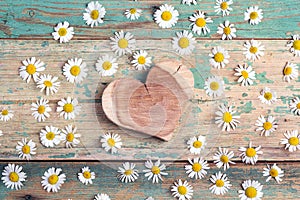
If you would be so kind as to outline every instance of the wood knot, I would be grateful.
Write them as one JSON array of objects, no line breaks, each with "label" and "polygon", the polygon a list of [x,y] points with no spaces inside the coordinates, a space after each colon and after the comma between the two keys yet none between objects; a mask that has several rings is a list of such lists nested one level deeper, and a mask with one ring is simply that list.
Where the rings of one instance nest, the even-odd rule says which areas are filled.
[{"label": "wood knot", "polygon": [[25,195],[25,200],[33,200],[32,196],[30,195]]},{"label": "wood knot", "polygon": [[35,11],[33,10],[29,10],[29,12],[28,13],[30,17],[34,17],[35,15]]}]

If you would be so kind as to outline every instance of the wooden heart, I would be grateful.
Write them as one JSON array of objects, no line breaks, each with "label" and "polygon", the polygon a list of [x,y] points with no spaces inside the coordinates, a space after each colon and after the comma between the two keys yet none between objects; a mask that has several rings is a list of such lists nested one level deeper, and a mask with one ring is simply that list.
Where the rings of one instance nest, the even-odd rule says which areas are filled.
[{"label": "wooden heart", "polygon": [[186,106],[186,102],[193,97],[193,88],[194,82],[193,75],[189,69],[185,66],[176,61],[166,61],[157,64],[156,66],[152,67],[148,74],[147,79],[145,84],[137,80],[129,78],[118,79],[110,83],[105,89],[102,96],[102,107],[107,117],[116,124],[121,127],[157,137],[166,141],[170,140],[174,132],[178,125],[180,117]]}]

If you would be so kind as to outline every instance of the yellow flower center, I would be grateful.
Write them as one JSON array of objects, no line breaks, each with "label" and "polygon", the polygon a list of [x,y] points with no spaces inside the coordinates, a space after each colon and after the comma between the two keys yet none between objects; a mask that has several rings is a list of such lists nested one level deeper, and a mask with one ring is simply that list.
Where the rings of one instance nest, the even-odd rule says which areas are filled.
[{"label": "yellow flower center", "polygon": [[246,152],[246,156],[249,157],[254,157],[256,154],[256,150],[253,148],[247,148]]},{"label": "yellow flower center", "polygon": [[153,166],[151,170],[153,174],[159,174],[160,172],[160,170],[158,166]]},{"label": "yellow flower center", "polygon": [[104,70],[110,70],[112,66],[112,63],[108,61],[104,61],[106,62],[103,62],[102,67]]},{"label": "yellow flower center", "polygon": [[220,4],[220,8],[223,10],[225,10],[229,7],[228,6],[227,2],[223,2]]},{"label": "yellow flower center", "polygon": [[297,109],[300,109],[300,103],[299,103],[296,105]]},{"label": "yellow flower center", "polygon": [[71,67],[70,72],[73,76],[78,76],[80,74],[81,70],[79,66],[75,65]]},{"label": "yellow flower center", "polygon": [[218,179],[215,184],[217,187],[223,187],[224,185],[224,181],[219,179]]},{"label": "yellow flower center", "polygon": [[248,187],[245,191],[245,195],[249,198],[253,198],[257,196],[257,190],[253,187],[252,186]]},{"label": "yellow flower center", "polygon": [[31,64],[29,64],[28,66],[27,64],[26,70],[28,74],[32,75],[36,72],[36,68],[35,65]]},{"label": "yellow flower center", "polygon": [[299,145],[299,138],[297,137],[291,137],[292,138],[289,138],[288,142],[290,143],[288,144],[295,146]]},{"label": "yellow flower center", "polygon": [[202,142],[200,141],[196,141],[193,143],[193,147],[197,148],[201,148],[202,146]]},{"label": "yellow flower center", "polygon": [[178,193],[181,195],[186,195],[187,193],[187,188],[184,186],[178,186]]},{"label": "yellow flower center", "polygon": [[129,14],[135,14],[136,13],[136,9],[135,8],[131,8],[129,12],[131,13]]},{"label": "yellow flower center", "polygon": [[194,163],[192,166],[192,168],[194,172],[198,172],[202,169],[202,165],[198,163]]},{"label": "yellow flower center", "polygon": [[257,53],[258,49],[257,47],[253,46],[251,46],[249,50],[250,52],[250,53],[254,54]]},{"label": "yellow flower center", "polygon": [[220,63],[224,61],[224,57],[223,53],[219,52],[218,52],[214,55],[214,59],[215,61]]},{"label": "yellow flower center", "polygon": [[53,140],[55,136],[56,135],[52,132],[48,132],[46,135],[47,140]]},{"label": "yellow flower center", "polygon": [[8,115],[9,111],[5,109],[6,110],[2,110],[1,115],[6,116],[4,115]]},{"label": "yellow flower center", "polygon": [[225,35],[229,35],[231,32],[231,28],[229,27],[225,27],[223,30],[223,31]]},{"label": "yellow flower center", "polygon": [[9,180],[12,182],[18,182],[19,180],[19,175],[15,172],[11,172],[9,175]]},{"label": "yellow flower center", "polygon": [[115,145],[115,140],[111,138],[110,137],[107,141],[107,142],[110,147],[114,147]]},{"label": "yellow flower center", "polygon": [[120,38],[122,39],[119,39],[118,44],[119,47],[123,49],[127,48],[128,46],[128,40],[124,38]]},{"label": "yellow flower center", "polygon": [[223,121],[227,123],[230,123],[232,120],[232,116],[229,112],[225,112],[223,115]]},{"label": "yellow flower center", "polygon": [[145,64],[146,60],[144,56],[140,56],[138,59],[138,63],[141,64]]},{"label": "yellow flower center", "polygon": [[91,173],[89,171],[85,171],[83,174],[84,178],[89,179],[91,178]]},{"label": "yellow flower center", "polygon": [[253,20],[257,18],[258,17],[258,13],[254,11],[255,12],[251,12],[250,15],[250,19]]},{"label": "yellow flower center", "polygon": [[30,146],[28,145],[24,145],[22,148],[22,152],[25,154],[29,154],[30,152]]},{"label": "yellow flower center", "polygon": [[58,31],[59,36],[61,36],[61,37],[66,35],[67,33],[67,29],[62,27],[62,29],[61,27]]},{"label": "yellow flower center", "polygon": [[223,154],[220,158],[220,160],[224,163],[228,163],[229,161],[229,160],[228,156],[224,155]]},{"label": "yellow flower center", "polygon": [[211,82],[210,85],[210,89],[214,91],[218,90],[219,88],[219,83],[217,82]]},{"label": "yellow flower center", "polygon": [[247,79],[249,76],[248,72],[244,70],[241,72],[241,73],[244,79]]},{"label": "yellow flower center", "polygon": [[52,185],[54,185],[58,182],[59,178],[56,174],[51,175],[48,179],[48,183]]},{"label": "yellow flower center", "polygon": [[44,80],[44,85],[47,87],[52,87],[52,82],[47,80],[45,82]]},{"label": "yellow flower center", "polygon": [[300,40],[296,40],[293,42],[293,46],[295,50],[300,50]]},{"label": "yellow flower center", "polygon": [[172,18],[172,13],[169,11],[164,11],[161,15],[162,20],[167,21],[171,20]]},{"label": "yellow flower center", "polygon": [[90,14],[90,15],[93,20],[97,20],[99,16],[99,11],[97,10],[93,10]]},{"label": "yellow flower center", "polygon": [[45,111],[45,106],[41,105],[38,107],[38,112],[39,114],[43,114]]},{"label": "yellow flower center", "polygon": [[263,125],[263,128],[266,130],[270,130],[272,127],[272,123],[271,123],[267,121],[267,123],[266,121]]},{"label": "yellow flower center", "polygon": [[63,110],[68,113],[69,113],[73,112],[74,108],[72,104],[71,103],[67,103],[63,106]]},{"label": "yellow flower center", "polygon": [[178,43],[179,47],[183,48],[187,48],[189,45],[189,39],[187,37],[183,37],[179,39]]},{"label": "yellow flower center", "polygon": [[278,170],[277,170],[274,168],[273,167],[270,171],[270,175],[273,177],[277,177],[279,173]]},{"label": "yellow flower center", "polygon": [[292,68],[288,66],[284,68],[284,75],[290,75],[292,72]]},{"label": "yellow flower center", "polygon": [[128,170],[127,170],[123,173],[128,176],[132,174],[133,171],[130,169]]},{"label": "yellow flower center", "polygon": [[71,132],[67,134],[66,139],[68,142],[73,142],[75,136],[73,136],[75,135]]},{"label": "yellow flower center", "polygon": [[198,18],[195,23],[198,27],[205,27],[206,23],[206,20],[203,18]]},{"label": "yellow flower center", "polygon": [[272,93],[271,92],[267,92],[264,94],[264,98],[267,100],[271,100],[272,98]]}]

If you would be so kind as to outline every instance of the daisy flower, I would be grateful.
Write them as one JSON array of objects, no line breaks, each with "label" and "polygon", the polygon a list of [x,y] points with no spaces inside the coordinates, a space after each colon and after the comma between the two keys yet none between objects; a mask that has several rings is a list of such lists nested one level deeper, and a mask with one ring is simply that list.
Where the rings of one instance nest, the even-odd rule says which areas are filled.
[{"label": "daisy flower", "polygon": [[102,148],[104,148],[106,152],[111,151],[112,155],[113,153],[117,153],[119,149],[121,149],[122,144],[121,139],[121,138],[118,134],[107,132],[109,133],[104,134],[101,139],[100,141],[102,144]]},{"label": "daisy flower", "polygon": [[276,92],[272,91],[270,88],[266,87],[261,91],[261,95],[258,96],[258,97],[261,101],[263,103],[270,105],[275,102],[277,101],[277,96]]},{"label": "daisy flower", "polygon": [[84,167],[81,169],[81,173],[78,173],[78,178],[82,183],[86,185],[91,184],[93,184],[92,180],[95,179],[95,173],[90,171],[89,167],[87,166],[88,167]]},{"label": "daisy flower", "polygon": [[276,117],[269,116],[266,119],[265,117],[261,115],[256,121],[255,125],[259,127],[255,130],[257,131],[261,131],[261,137],[264,133],[265,136],[269,136],[271,133],[275,132],[278,126],[276,121],[275,118]]},{"label": "daisy flower", "polygon": [[219,147],[219,149],[215,154],[213,157],[214,161],[214,162],[218,168],[224,167],[224,171],[225,171],[230,168],[230,164],[234,164],[236,163],[230,160],[234,157],[234,152],[232,151],[228,152],[230,151],[226,148],[223,148]]},{"label": "daisy flower", "polygon": [[288,41],[287,47],[291,48],[290,49],[290,52],[294,54],[294,56],[298,56],[299,58],[300,54],[300,35],[298,34],[292,36],[292,40]]},{"label": "daisy flower", "polygon": [[243,182],[242,185],[243,190],[239,190],[239,196],[241,200],[261,200],[262,196],[263,198],[263,193],[262,191],[263,185],[261,185],[258,181],[252,180],[247,180]]},{"label": "daisy flower", "polygon": [[172,42],[173,49],[181,55],[186,55],[191,54],[193,50],[195,47],[196,42],[194,37],[193,37],[192,33],[187,32],[189,31],[183,30],[185,31],[177,32],[176,33],[177,37],[173,37]]},{"label": "daisy flower", "polygon": [[213,76],[212,77],[208,77],[208,78],[205,82],[204,88],[206,92],[207,95],[210,96],[215,97],[213,98],[220,96],[224,93],[225,88],[223,79],[221,77]]},{"label": "daisy flower", "polygon": [[110,197],[106,194],[100,193],[102,194],[98,194],[96,195],[94,200],[110,200]]},{"label": "daisy flower", "polygon": [[164,4],[165,5],[161,5],[155,12],[154,15],[154,19],[156,23],[157,23],[159,27],[164,28],[170,28],[176,24],[178,20],[179,13],[172,5]]},{"label": "daisy flower", "polygon": [[213,67],[218,69],[226,67],[224,66],[229,63],[228,59],[230,58],[228,51],[223,48],[219,46],[212,48],[211,53],[209,55],[211,58],[209,61],[212,67]]},{"label": "daisy flower", "polygon": [[74,119],[75,117],[75,115],[79,115],[80,109],[81,111],[81,106],[78,105],[78,100],[75,98],[68,97],[65,99],[66,98],[61,99],[58,103],[57,112],[61,113],[60,114],[60,116],[65,116],[63,117],[67,120]]},{"label": "daisy flower", "polygon": [[19,69],[19,74],[24,81],[25,79],[27,83],[29,83],[31,79],[32,77],[35,83],[38,79],[39,73],[40,72],[45,70],[44,64],[45,66],[44,62],[40,61],[41,60],[36,60],[35,56],[34,57],[28,58],[22,61],[23,67],[22,65]]},{"label": "daisy flower", "polygon": [[289,105],[289,107],[292,113],[296,114],[294,115],[299,115],[300,117],[300,99],[297,97],[295,97],[291,102]]},{"label": "daisy flower", "polygon": [[76,59],[71,59],[67,61],[63,67],[63,74],[67,79],[67,81],[72,83],[76,83],[80,84],[83,80],[85,77],[86,79],[88,68],[87,70],[86,63],[80,58],[74,58]]},{"label": "daisy flower", "polygon": [[63,173],[62,172],[61,174],[62,170],[61,168],[56,168],[52,167],[45,171],[43,177],[42,175],[42,180],[41,182],[44,189],[48,192],[58,192],[58,191],[66,179],[66,175]]},{"label": "daisy flower", "polygon": [[118,173],[119,172],[120,174],[118,175],[118,179],[123,182],[127,183],[134,182],[136,179],[137,181],[138,175],[139,177],[138,171],[139,170],[135,169],[135,164],[133,163],[126,162],[122,164],[123,166],[124,167],[119,167]]},{"label": "daisy flower", "polygon": [[46,120],[46,118],[49,118],[50,116],[49,112],[53,111],[52,110],[49,105],[49,100],[41,98],[41,99],[36,101],[36,103],[32,103],[31,106],[31,110],[33,111],[32,115],[38,122],[42,122]]},{"label": "daisy flower", "polygon": [[244,46],[245,53],[244,51],[243,53],[247,60],[253,61],[261,59],[259,58],[265,55],[263,51],[265,50],[264,45],[260,44],[262,43],[258,41],[252,39],[251,41],[246,41],[243,46]]},{"label": "daisy flower", "polygon": [[112,46],[112,50],[117,54],[120,56],[124,55],[127,53],[131,54],[135,47],[136,40],[132,37],[134,37],[130,32],[124,33],[122,29],[120,32],[115,32],[115,37],[110,37],[111,42],[110,43]]},{"label": "daisy flower", "polygon": [[2,173],[2,177],[1,179],[7,188],[19,190],[23,185],[22,181],[23,182],[27,180],[24,180],[27,178],[26,173],[25,173],[21,170],[23,169],[22,166],[17,165],[13,164],[8,164],[8,165],[4,167],[4,169]]},{"label": "daisy flower", "polygon": [[61,140],[65,143],[67,148],[71,148],[76,146],[80,143],[79,139],[81,136],[81,135],[76,133],[77,129],[78,128],[74,126],[74,128],[73,129],[72,125],[68,125],[67,127],[66,125],[64,130],[63,128],[61,133],[60,137],[61,135]]},{"label": "daisy flower", "polygon": [[212,19],[208,17],[206,17],[204,12],[202,12],[199,10],[191,16],[189,18],[190,21],[192,22],[190,26],[192,26],[192,31],[197,34],[200,35],[203,33],[203,35],[207,35],[205,34],[210,33],[210,30],[208,26],[206,25],[209,23],[213,23]]},{"label": "daisy flower", "polygon": [[221,35],[222,35],[222,40],[228,39],[226,40],[233,40],[231,39],[236,38],[236,28],[234,28],[234,24],[230,24],[230,23],[227,19],[224,23],[219,25],[217,33]]},{"label": "daisy flower", "polygon": [[248,86],[253,84],[253,80],[257,79],[256,78],[255,76],[256,74],[254,70],[253,70],[251,65],[243,64],[245,65],[238,65],[238,67],[234,69],[237,72],[234,75],[239,77],[238,82],[239,84],[240,82],[242,86]]},{"label": "daisy flower", "polygon": [[281,139],[281,144],[285,145],[285,149],[287,150],[288,148],[289,152],[293,152],[297,150],[300,150],[300,135],[298,134],[298,130],[293,130],[291,131],[286,131],[286,133],[284,133],[285,138],[283,139]]},{"label": "daisy flower", "polygon": [[298,77],[298,67],[297,65],[293,63],[287,62],[283,70],[283,80],[289,82],[294,79],[297,79]]},{"label": "daisy flower", "polygon": [[274,178],[278,184],[279,183],[282,181],[282,177],[284,176],[284,171],[275,164],[277,163],[274,163],[273,166],[269,167],[271,166],[267,164],[267,168],[265,168],[264,167],[263,176],[267,176],[266,182],[267,182],[272,178]]},{"label": "daisy flower", "polygon": [[240,146],[239,151],[243,151],[242,152],[240,155],[240,158],[241,156],[243,162],[247,164],[251,164],[253,165],[257,162],[258,158],[258,155],[260,155],[264,153],[260,150],[261,148],[261,146],[256,147],[252,147],[252,142],[250,142],[249,145],[249,147],[245,148],[246,147],[241,147]]},{"label": "daisy flower", "polygon": [[0,115],[0,121],[4,121],[6,122],[10,120],[14,116],[13,111],[8,109],[9,108],[3,107],[0,109],[1,110]]},{"label": "daisy flower", "polygon": [[138,70],[145,70],[149,68],[150,68],[151,63],[152,63],[151,59],[153,58],[147,55],[149,54],[144,50],[139,50],[141,51],[134,52],[133,57],[133,61],[132,59],[131,64]]},{"label": "daisy flower", "polygon": [[258,6],[252,6],[248,8],[244,14],[244,19],[245,21],[249,21],[250,24],[253,25],[259,24],[263,18],[263,14],[262,9],[259,9]]},{"label": "daisy flower", "polygon": [[203,150],[204,149],[206,144],[206,140],[205,136],[198,135],[200,136],[197,137],[195,136],[191,138],[187,141],[188,148],[192,154],[200,154],[201,150]]},{"label": "daisy flower", "polygon": [[149,197],[145,200],[154,200],[154,198],[150,196],[151,197]]},{"label": "daisy flower", "polygon": [[31,155],[35,155],[36,154],[35,150],[36,152],[36,144],[31,140],[28,141],[28,143],[26,138],[23,138],[22,141],[17,143],[16,150],[18,153],[20,158],[30,160],[32,158]]},{"label": "daisy flower", "polygon": [[152,182],[154,183],[158,183],[160,178],[161,181],[163,181],[162,176],[165,176],[169,174],[165,172],[162,171],[166,169],[166,167],[165,165],[160,163],[160,160],[158,160],[153,164],[154,163],[150,160],[149,160],[145,162],[145,166],[147,169],[142,171],[145,173],[145,177],[149,177],[148,178],[149,181],[152,177]]},{"label": "daisy flower", "polygon": [[3,132],[4,131],[0,130],[0,136],[3,136]]},{"label": "daisy flower", "polygon": [[98,59],[96,65],[96,69],[98,73],[102,76],[110,76],[117,72],[118,66],[118,64],[116,58],[113,57],[106,54]]},{"label": "daisy flower", "polygon": [[70,41],[73,37],[74,33],[74,29],[73,27],[69,27],[69,23],[66,21],[62,23],[57,23],[59,24],[55,27],[54,28],[55,32],[52,33],[52,35],[55,40],[59,40],[60,43],[66,43]]},{"label": "daisy flower", "polygon": [[141,15],[142,14],[142,10],[141,9],[133,8],[129,8],[131,9],[126,9],[124,13],[124,15],[125,15],[127,19],[133,20],[137,20]]},{"label": "daisy flower", "polygon": [[83,18],[86,22],[87,25],[91,25],[91,27],[96,26],[98,26],[98,23],[103,23],[103,19],[106,13],[106,11],[104,7],[97,1],[96,2],[92,1],[93,2],[88,3],[87,8],[84,10],[87,12],[83,13]]},{"label": "daisy flower", "polygon": [[234,130],[236,127],[238,123],[240,123],[237,119],[241,118],[239,117],[241,116],[233,115],[237,112],[235,111],[234,111],[232,106],[228,106],[224,104],[222,104],[217,108],[220,109],[216,112],[214,113],[218,116],[215,117],[215,123],[219,125],[217,126],[220,127],[222,126],[222,131],[229,131],[232,129]]},{"label": "daisy flower", "polygon": [[222,15],[225,16],[230,14],[230,11],[232,11],[232,8],[229,6],[234,2],[231,0],[216,0],[216,6],[213,7],[216,9],[215,11],[218,15],[221,11],[222,13]]},{"label": "daisy flower", "polygon": [[192,160],[193,159],[188,159],[189,163],[190,163],[189,165],[185,165],[185,169],[187,174],[188,174],[188,177],[198,179],[198,178],[200,179],[204,178],[204,177],[207,173],[206,169],[207,170],[210,169],[210,168],[206,160],[205,160],[201,157],[202,158],[197,157],[199,158],[195,158]]},{"label": "daisy flower", "polygon": [[42,74],[38,79],[36,83],[37,84],[37,88],[42,89],[39,91],[43,92],[45,90],[47,96],[51,94],[52,95],[56,93],[57,93],[58,89],[60,86],[60,82],[57,82],[58,78],[59,77],[54,76],[47,74],[49,75]]},{"label": "daisy flower", "polygon": [[44,130],[43,128],[40,133],[40,139],[42,144],[46,147],[54,147],[54,146],[59,144],[61,140],[60,133],[59,129],[55,127],[51,126],[46,126]]},{"label": "daisy flower", "polygon": [[223,173],[219,172],[214,175],[211,176],[210,181],[214,184],[209,188],[213,194],[218,195],[223,195],[228,192],[228,191],[232,185],[231,185],[229,180],[228,179],[226,174],[221,174]]},{"label": "daisy flower", "polygon": [[188,200],[192,199],[193,193],[193,187],[186,181],[183,182],[180,178],[179,180],[173,183],[174,184],[171,188],[172,195],[180,200]]},{"label": "daisy flower", "polygon": [[194,4],[195,6],[197,4],[196,0],[182,0],[182,4],[186,4],[190,6],[190,5]]}]

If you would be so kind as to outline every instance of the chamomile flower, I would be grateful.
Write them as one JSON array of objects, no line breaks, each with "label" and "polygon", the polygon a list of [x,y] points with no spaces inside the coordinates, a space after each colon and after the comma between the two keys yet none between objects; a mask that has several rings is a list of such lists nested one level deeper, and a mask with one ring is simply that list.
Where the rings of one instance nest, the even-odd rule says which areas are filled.
[{"label": "chamomile flower", "polygon": [[172,42],[173,49],[181,55],[186,55],[191,54],[195,47],[196,42],[194,37],[193,37],[192,33],[187,32],[189,31],[183,30],[185,31],[177,32],[176,33],[177,37],[173,37]]},{"label": "chamomile flower", "polygon": [[66,98],[61,99],[58,103],[57,112],[61,113],[60,114],[60,116],[62,116],[67,120],[74,119],[75,117],[75,115],[79,115],[80,109],[81,111],[81,106],[78,105],[78,100],[75,98],[68,97],[65,99]]},{"label": "chamomile flower", "polygon": [[246,41],[244,44],[244,50],[243,54],[245,55],[246,59],[252,61],[259,60],[260,58],[260,57],[264,56],[264,52],[263,51],[265,50],[264,45],[260,44],[262,43],[258,41],[252,39],[251,41]]},{"label": "chamomile flower", "polygon": [[277,96],[276,92],[267,87],[266,87],[262,90],[261,91],[261,95],[258,96],[258,97],[261,101],[263,103],[270,105],[275,102],[277,101]]},{"label": "chamomile flower", "polygon": [[0,130],[0,136],[3,136],[3,132],[4,131]]},{"label": "chamomile flower", "polygon": [[246,147],[241,147],[240,146],[239,151],[243,151],[242,152],[240,155],[240,158],[241,156],[243,162],[247,164],[252,164],[252,165],[256,164],[256,163],[258,159],[258,155],[260,155],[264,153],[260,150],[261,148],[261,146],[256,147],[252,147],[252,142],[250,142],[249,145],[249,147],[245,148]]},{"label": "chamomile flower", "polygon": [[262,191],[263,185],[261,185],[258,181],[252,180],[247,180],[243,182],[242,185],[243,190],[239,190],[239,198],[242,200],[261,200],[263,196],[263,192]]},{"label": "chamomile flower", "polygon": [[230,183],[226,174],[221,174],[223,173],[219,172],[214,175],[211,176],[210,181],[214,184],[209,188],[213,194],[218,195],[223,195],[228,192],[232,185]]},{"label": "chamomile flower", "polygon": [[109,133],[104,134],[101,139],[100,141],[102,144],[102,148],[104,148],[106,152],[111,151],[112,155],[113,153],[117,153],[119,149],[121,149],[122,144],[121,139],[121,138],[118,134],[107,132]]},{"label": "chamomile flower", "polygon": [[98,194],[96,195],[94,200],[110,200],[110,198],[107,194],[101,193],[102,194]]},{"label": "chamomile flower", "polygon": [[236,38],[236,28],[234,28],[234,24],[231,24],[227,19],[224,23],[219,25],[217,33],[221,35],[222,35],[222,40],[228,39],[226,40],[233,40],[231,39]]},{"label": "chamomile flower", "polygon": [[46,118],[49,118],[50,116],[49,112],[53,111],[52,110],[49,105],[49,100],[41,98],[41,99],[36,101],[36,103],[32,103],[31,105],[31,109],[33,112],[32,114],[34,117],[38,122],[42,122],[46,120]]},{"label": "chamomile flower", "polygon": [[208,77],[206,81],[205,82],[204,88],[206,92],[207,95],[210,96],[215,97],[213,98],[223,95],[225,89],[224,82],[222,78],[217,76],[211,76],[213,77]]},{"label": "chamomile flower", "polygon": [[141,51],[134,52],[133,57],[133,61],[132,59],[131,64],[138,70],[145,70],[149,68],[150,68],[150,66],[152,62],[152,57],[148,56],[148,53],[144,50],[139,50]]},{"label": "chamomile flower", "polygon": [[220,69],[220,68],[224,68],[227,63],[228,65],[230,56],[228,52],[228,51],[223,48],[219,46],[212,48],[211,53],[208,55],[212,58],[210,60],[209,58],[210,65],[215,68]]},{"label": "chamomile flower", "polygon": [[19,190],[23,185],[22,181],[23,182],[26,181],[27,176],[25,175],[27,174],[22,171],[23,167],[18,165],[12,164],[7,164],[9,165],[5,166],[3,171],[2,172],[2,177],[1,179],[7,188]]},{"label": "chamomile flower", "polygon": [[66,129],[62,129],[61,136],[60,134],[61,138],[61,139],[63,143],[66,143],[66,147],[69,148],[71,148],[77,146],[80,142],[79,137],[80,139],[81,135],[76,133],[77,129],[78,128],[74,126],[74,128],[73,129],[72,125],[69,125],[64,128]]},{"label": "chamomile flower", "polygon": [[99,75],[104,76],[110,76],[117,72],[118,66],[117,59],[113,57],[106,54],[98,59],[96,65],[96,69],[99,74]]},{"label": "chamomile flower", "polygon": [[59,40],[60,43],[66,43],[70,41],[73,37],[74,33],[74,29],[73,27],[69,27],[69,23],[66,21],[62,23],[57,23],[59,24],[55,27],[54,28],[55,32],[52,33],[52,35],[55,40]]},{"label": "chamomile flower", "polygon": [[288,148],[289,152],[293,152],[297,150],[300,150],[300,135],[298,134],[298,130],[293,130],[291,131],[286,131],[284,134],[285,138],[283,139],[281,139],[281,144],[285,145],[285,149],[287,150]]},{"label": "chamomile flower", "polygon": [[157,23],[159,27],[164,28],[170,28],[176,24],[178,20],[179,13],[172,5],[164,4],[165,5],[161,5],[155,12],[154,15],[154,19],[156,23]]},{"label": "chamomile flower", "polygon": [[224,167],[224,171],[225,171],[230,168],[230,164],[234,164],[236,163],[230,160],[234,157],[234,153],[233,151],[229,151],[227,148],[223,148],[219,147],[219,149],[215,154],[213,157],[214,161],[214,162],[218,168]]},{"label": "chamomile flower", "polygon": [[226,104],[221,104],[218,108],[219,110],[214,114],[218,115],[215,117],[215,123],[219,125],[217,126],[220,127],[222,126],[222,131],[230,131],[232,128],[234,131],[238,123],[240,123],[237,119],[241,118],[240,117],[240,116],[235,115],[236,111],[234,111],[232,106],[224,105]]},{"label": "chamomile flower", "polygon": [[291,48],[290,49],[290,52],[294,54],[294,56],[298,56],[299,58],[300,54],[300,35],[298,34],[292,36],[292,40],[288,41],[287,47]]},{"label": "chamomile flower", "polygon": [[287,62],[283,70],[283,80],[289,82],[294,79],[297,79],[298,77],[298,66],[296,64],[289,62]]},{"label": "chamomile flower", "polygon": [[26,138],[23,138],[22,141],[17,143],[16,150],[18,153],[20,158],[30,160],[32,158],[31,156],[36,154],[36,144],[31,140],[28,141],[28,143]]},{"label": "chamomile flower", "polygon": [[13,111],[9,109],[6,107],[2,107],[0,110],[0,121],[4,121],[6,122],[10,120],[14,116]]},{"label": "chamomile flower", "polygon": [[229,6],[234,2],[231,0],[216,0],[216,6],[213,7],[216,9],[215,11],[218,15],[221,11],[222,13],[222,15],[225,16],[230,14],[230,11],[232,11],[232,8]]},{"label": "chamomile flower", "polygon": [[28,58],[22,61],[23,67],[22,65],[19,69],[19,73],[22,79],[27,81],[25,82],[29,83],[31,79],[32,77],[34,82],[35,82],[39,79],[38,78],[40,72],[45,70],[44,64],[45,63],[39,60],[35,60],[37,59],[34,57],[30,57],[32,58]]},{"label": "chamomile flower", "polygon": [[56,168],[52,167],[45,171],[43,177],[42,175],[42,180],[41,182],[44,189],[48,192],[58,192],[60,189],[62,185],[66,179],[66,175],[64,173],[60,173],[62,172],[62,169],[60,168]]},{"label": "chamomile flower", "polygon": [[175,181],[173,186],[171,187],[171,191],[173,196],[180,200],[188,200],[192,199],[193,193],[193,187],[186,181],[183,182],[181,179],[178,179],[178,181]]},{"label": "chamomile flower", "polygon": [[123,29],[119,32],[115,32],[115,37],[110,37],[111,42],[110,43],[112,46],[112,50],[119,56],[125,55],[127,53],[131,54],[133,49],[135,49],[135,45],[136,41],[133,37],[134,37],[130,32],[124,33]]},{"label": "chamomile flower", "polygon": [[54,147],[54,146],[59,144],[61,140],[60,132],[58,128],[51,126],[46,126],[44,130],[43,128],[40,132],[40,139],[42,144],[46,147]]},{"label": "chamomile flower", "polygon": [[137,20],[141,15],[142,14],[142,10],[141,9],[133,8],[129,8],[131,9],[126,9],[124,13],[124,15],[125,15],[127,19],[133,20]]},{"label": "chamomile flower", "polygon": [[239,82],[237,83],[241,83],[242,86],[248,86],[253,84],[253,80],[257,79],[256,78],[255,76],[256,74],[254,70],[253,70],[251,65],[243,64],[245,65],[238,65],[238,67],[234,69],[237,72],[234,75],[239,77],[237,81]]},{"label": "chamomile flower", "polygon": [[97,1],[96,2],[92,1],[93,2],[88,3],[87,8],[84,10],[87,12],[83,13],[83,18],[86,22],[87,25],[91,25],[91,27],[96,26],[98,26],[98,23],[103,23],[103,19],[106,13],[106,11],[104,7]]},{"label": "chamomile flower", "polygon": [[248,22],[252,25],[256,25],[260,23],[263,18],[263,13],[261,8],[260,10],[258,6],[252,6],[248,8],[244,14],[244,20],[246,21],[250,21]]},{"label": "chamomile flower", "polygon": [[266,182],[270,181],[271,178],[274,178],[278,184],[279,183],[282,181],[282,177],[284,176],[284,171],[275,164],[277,163],[275,163],[271,166],[267,164],[267,168],[265,168],[264,167],[263,176],[267,176]]},{"label": "chamomile flower", "polygon": [[138,171],[139,170],[135,169],[135,164],[133,163],[126,162],[122,164],[123,166],[124,167],[119,167],[118,173],[119,172],[120,174],[118,175],[118,179],[123,182],[127,183],[134,182],[136,179],[137,181],[138,175],[139,177]]},{"label": "chamomile flower", "polygon": [[81,170],[81,173],[78,173],[78,178],[82,183],[86,185],[91,184],[93,184],[93,181],[91,180],[95,179],[95,173],[90,171],[89,167],[87,165],[85,168],[84,166]]},{"label": "chamomile flower", "polygon": [[88,68],[87,70],[86,63],[80,58],[74,58],[76,59],[71,59],[67,61],[63,67],[63,74],[67,79],[67,81],[72,83],[76,83],[80,84],[83,80],[85,77],[86,79]]},{"label": "chamomile flower", "polygon": [[294,115],[299,115],[300,117],[300,101],[299,97],[296,97],[290,102],[289,107],[292,113],[296,114]]},{"label": "chamomile flower", "polygon": [[196,136],[193,137],[188,140],[187,143],[189,149],[192,154],[200,154],[201,150],[203,150],[204,149],[206,144],[206,140],[205,136],[203,136],[199,135],[199,136],[196,137]]},{"label": "chamomile flower", "polygon": [[149,197],[146,199],[144,200],[154,200],[154,198],[150,196],[151,197]]},{"label": "chamomile flower", "polygon": [[42,89],[39,91],[43,92],[45,90],[47,96],[51,94],[52,95],[58,92],[58,88],[60,87],[60,82],[57,82],[58,78],[59,77],[54,76],[47,74],[49,75],[42,74],[38,79],[36,83],[37,84],[37,88]]},{"label": "chamomile flower", "polygon": [[277,123],[275,119],[275,117],[269,116],[266,119],[265,117],[261,115],[256,121],[255,125],[259,127],[255,130],[257,131],[261,131],[261,136],[263,135],[268,136],[272,133],[275,132],[278,127]]},{"label": "chamomile flower", "polygon": [[182,4],[186,4],[189,5],[189,6],[194,4],[195,6],[197,3],[197,1],[195,0],[182,0]]},{"label": "chamomile flower", "polygon": [[207,173],[206,169],[207,170],[210,169],[210,168],[206,160],[205,160],[201,157],[202,158],[197,157],[199,158],[195,158],[192,160],[193,159],[188,159],[189,163],[190,163],[189,165],[185,165],[185,168],[186,172],[190,178],[200,179],[204,178],[204,177]]},{"label": "chamomile flower", "polygon": [[213,23],[212,19],[208,17],[206,17],[204,12],[202,12],[199,10],[191,16],[189,18],[190,21],[192,22],[190,26],[192,26],[192,31],[197,34],[200,35],[202,34],[205,35],[208,33],[210,33],[210,30],[207,24],[212,23]]},{"label": "chamomile flower", "polygon": [[162,176],[165,176],[169,174],[165,172],[163,172],[166,168],[166,166],[165,165],[160,163],[160,160],[158,160],[153,164],[154,163],[150,160],[149,160],[145,162],[145,166],[147,169],[142,171],[145,173],[145,177],[147,177],[149,181],[151,178],[153,183],[158,183],[160,178],[161,181],[163,181]]}]

